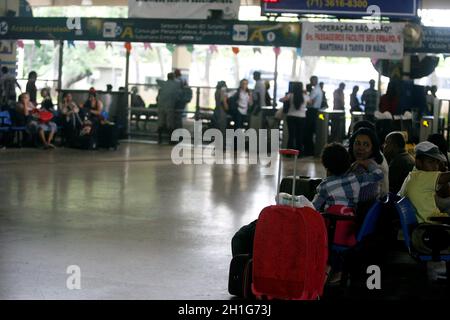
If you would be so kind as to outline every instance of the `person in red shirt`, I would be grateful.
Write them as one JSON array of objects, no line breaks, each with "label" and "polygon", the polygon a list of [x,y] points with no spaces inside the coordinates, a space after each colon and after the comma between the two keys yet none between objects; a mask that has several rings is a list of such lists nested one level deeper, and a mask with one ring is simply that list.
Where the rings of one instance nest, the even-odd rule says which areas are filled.
[{"label": "person in red shirt", "polygon": [[388,86],[388,88],[386,94],[381,96],[379,109],[382,113],[387,111],[391,113],[392,114],[396,114],[398,107],[399,103],[399,99],[395,85],[391,82],[390,82]]}]

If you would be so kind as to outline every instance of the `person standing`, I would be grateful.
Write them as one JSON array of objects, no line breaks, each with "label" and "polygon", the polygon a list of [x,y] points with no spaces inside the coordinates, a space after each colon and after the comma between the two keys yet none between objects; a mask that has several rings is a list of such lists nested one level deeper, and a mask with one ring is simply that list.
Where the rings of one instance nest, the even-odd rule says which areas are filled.
[{"label": "person standing", "polygon": [[34,106],[37,106],[37,88],[36,86],[37,74],[35,71],[31,71],[28,76],[28,80],[26,86],[26,91],[29,95],[30,99],[30,102],[33,103]]},{"label": "person standing", "polygon": [[258,70],[253,73],[253,78],[255,81],[255,86],[253,92],[253,104],[249,110],[249,127],[254,129],[259,130],[262,126],[263,119],[261,109],[262,111],[262,107],[266,105],[266,87],[264,82],[261,78],[261,74]]},{"label": "person standing", "polygon": [[188,103],[192,100],[193,94],[192,90],[189,86],[186,79],[184,79],[180,70],[176,68],[174,72],[175,80],[179,85],[181,92],[180,98],[176,106],[175,119],[175,129],[182,128],[183,126],[183,121],[182,121],[185,110]]},{"label": "person standing", "polygon": [[244,129],[244,123],[248,118],[248,112],[249,108],[253,103],[253,98],[251,92],[248,87],[248,80],[243,78],[240,82],[239,87],[235,94],[229,98],[229,107],[233,120],[235,124],[235,129]]},{"label": "person standing", "polygon": [[354,86],[352,92],[352,93],[350,96],[350,112],[361,112],[362,110],[360,104],[361,106],[359,99],[357,95],[359,90],[359,88],[358,86]]},{"label": "person standing", "polygon": [[178,104],[181,98],[181,89],[180,84],[177,80],[176,82],[174,73],[169,73],[167,76],[167,81],[162,84],[157,97],[158,113],[158,143],[161,144],[162,142],[162,133],[165,129],[168,131],[170,136],[171,136],[176,127],[175,111]]},{"label": "person standing", "polygon": [[289,108],[287,114],[287,125],[289,134],[288,137],[288,149],[295,149],[301,152],[303,151],[303,132],[305,128],[306,110],[306,104],[309,98],[304,92],[303,83],[299,82],[291,82],[289,85],[289,92],[284,98],[280,99],[280,102],[287,103],[289,104]]},{"label": "person standing", "polygon": [[375,88],[375,80],[371,79],[369,83],[369,88],[364,91],[361,99],[362,103],[365,107],[365,112],[366,120],[371,121],[373,122],[374,118],[374,114],[377,110],[378,102],[378,92]]},{"label": "person standing", "polygon": [[[437,86],[433,85],[434,86],[428,87],[426,88],[427,94],[426,98],[427,106],[427,113],[431,115],[433,115],[434,111],[434,105],[435,101],[437,98],[436,94],[437,92]],[[429,92],[431,93],[428,93]]]},{"label": "person standing", "polygon": [[304,154],[306,156],[310,156],[314,155],[314,137],[316,129],[316,122],[318,111],[321,107],[323,98],[323,93],[318,83],[318,77],[313,75],[310,79],[310,83],[311,91],[309,99],[309,103],[307,104],[306,119],[305,127]]},{"label": "person standing", "polygon": [[322,104],[320,109],[325,110],[323,109],[328,109],[328,100],[326,96],[326,92],[324,90],[324,82],[320,82],[319,85],[322,91],[323,95]]},{"label": "person standing", "polygon": [[344,93],[345,87],[345,83],[340,83],[338,88],[334,91],[333,96],[333,109],[336,110],[345,110],[345,97]]},{"label": "person standing", "polygon": [[222,133],[224,139],[223,142],[223,146],[225,149],[226,138],[225,140],[226,134],[226,130],[228,123],[227,113],[229,109],[228,107],[227,86],[225,81],[219,81],[216,86],[215,95],[215,108],[212,120],[212,126],[217,129]]},{"label": "person standing", "polygon": [[8,67],[4,66],[1,68],[0,85],[0,90],[1,94],[0,99],[0,103],[7,104],[9,105],[15,103],[16,99],[16,86],[21,90],[22,90],[20,85],[17,81],[15,76],[9,72],[9,71]]}]

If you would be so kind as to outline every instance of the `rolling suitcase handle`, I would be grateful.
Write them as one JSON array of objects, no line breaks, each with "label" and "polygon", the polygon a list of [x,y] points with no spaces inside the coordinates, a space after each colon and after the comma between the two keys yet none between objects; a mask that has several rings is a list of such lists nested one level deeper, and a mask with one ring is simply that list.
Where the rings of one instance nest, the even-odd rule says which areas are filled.
[{"label": "rolling suitcase handle", "polygon": [[[287,149],[280,149],[279,152],[280,155],[294,155],[294,176],[292,186],[292,207],[294,207],[295,188],[296,184],[296,175],[297,159],[299,154],[299,150]],[[279,202],[280,187],[281,179],[281,158],[279,162],[278,172],[277,193],[276,201],[278,206]]]}]

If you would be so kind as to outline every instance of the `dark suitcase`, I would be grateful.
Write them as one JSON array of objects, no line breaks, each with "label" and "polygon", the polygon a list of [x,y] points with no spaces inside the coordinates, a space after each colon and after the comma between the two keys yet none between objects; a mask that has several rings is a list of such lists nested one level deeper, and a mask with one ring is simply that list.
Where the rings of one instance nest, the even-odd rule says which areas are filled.
[{"label": "dark suitcase", "polygon": [[[295,195],[304,195],[308,200],[312,201],[316,193],[316,189],[318,185],[323,181],[319,178],[312,178],[304,176],[297,176],[295,187]],[[280,192],[285,193],[291,194],[292,190],[293,176],[289,176],[282,179],[280,186]]]},{"label": "dark suitcase", "polygon": [[242,254],[234,257],[231,262],[230,267],[229,277],[228,290],[230,294],[238,297],[246,299],[250,299],[254,297],[251,286],[252,284],[252,275],[253,261],[251,256],[247,254]]},{"label": "dark suitcase", "polygon": [[74,142],[73,147],[85,150],[93,150],[97,149],[97,142],[96,137],[93,133],[88,135],[84,135],[78,136],[76,140]]},{"label": "dark suitcase", "polygon": [[98,138],[98,147],[101,148],[111,149],[110,148],[117,150],[119,133],[117,126],[112,124],[103,124],[105,125],[100,125],[99,129]]}]

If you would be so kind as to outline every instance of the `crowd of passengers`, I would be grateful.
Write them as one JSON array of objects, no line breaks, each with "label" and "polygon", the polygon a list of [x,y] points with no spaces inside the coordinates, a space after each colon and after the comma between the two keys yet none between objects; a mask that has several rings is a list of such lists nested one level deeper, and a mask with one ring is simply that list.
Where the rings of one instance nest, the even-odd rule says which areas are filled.
[{"label": "crowd of passengers", "polygon": [[17,137],[10,133],[3,133],[0,144],[5,145],[11,145],[16,138],[20,144],[24,141],[32,146],[40,146],[44,149],[55,149],[54,139],[59,129],[65,146],[74,147],[79,146],[79,141],[86,137],[94,138],[100,125],[109,124],[103,103],[97,96],[97,92],[93,87],[89,89],[88,98],[83,104],[73,101],[71,94],[67,92],[63,94],[59,110],[53,102],[50,93],[50,89],[45,87],[40,90],[41,102],[37,101],[38,90],[36,86],[37,73],[33,71],[29,73],[26,90],[16,98],[15,86],[21,89],[15,78],[8,73],[7,67],[2,67],[2,77],[0,77],[0,102],[3,115],[8,112],[10,121],[8,125],[15,128],[19,128]]},{"label": "crowd of passengers", "polygon": [[[354,131],[350,139],[348,149],[339,143],[333,143],[326,146],[322,152],[321,159],[322,164],[326,170],[326,177],[317,188],[315,196],[312,201],[312,205],[318,212],[326,212],[331,208],[350,208],[355,215],[356,227],[354,233],[361,227],[365,214],[375,202],[390,193],[399,197],[407,197],[416,209],[418,223],[434,223],[429,219],[433,217],[450,216],[450,178],[447,142],[443,136],[439,134],[430,135],[427,141],[417,144],[413,150],[407,150],[405,132],[392,132],[386,136],[385,141],[380,145],[375,127],[370,121],[361,121],[355,124]],[[252,253],[253,237],[257,220],[250,224],[241,228],[232,239],[232,247],[233,255]],[[327,280],[329,284],[339,284],[341,279],[342,258],[340,252],[331,250],[329,262],[329,276]],[[431,250],[423,243],[423,232],[415,232],[412,238],[414,248],[424,253],[431,254]],[[449,227],[444,228],[450,237],[450,231]],[[449,254],[450,247],[444,253]]]}]

